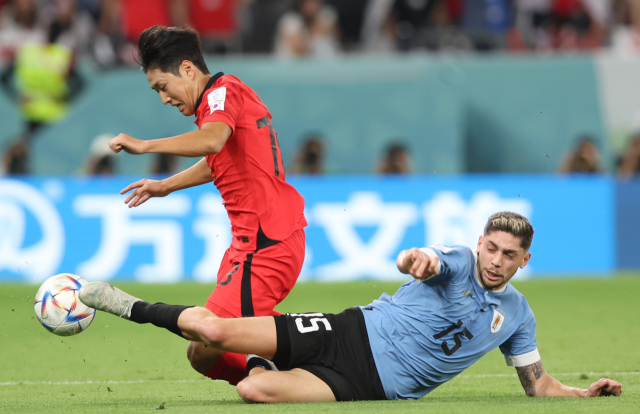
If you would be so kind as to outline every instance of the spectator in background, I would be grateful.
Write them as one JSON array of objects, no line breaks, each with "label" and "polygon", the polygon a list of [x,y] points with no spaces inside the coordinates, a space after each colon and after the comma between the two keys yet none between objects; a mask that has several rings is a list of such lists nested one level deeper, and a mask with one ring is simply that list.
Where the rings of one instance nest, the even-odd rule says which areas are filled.
[{"label": "spectator in background", "polygon": [[339,37],[336,12],[330,7],[324,4],[324,0],[297,0],[296,9],[288,12],[283,16],[278,23],[275,42],[275,54],[282,57],[314,57],[323,58],[335,56],[339,53]]},{"label": "spectator in background", "polygon": [[397,45],[400,33],[393,9],[395,0],[369,0],[364,11],[361,36],[362,42],[362,51],[366,53],[381,54],[391,53],[397,49]]},{"label": "spectator in background", "polygon": [[331,5],[335,8],[338,18],[339,31],[341,40],[341,49],[348,52],[360,50],[362,29],[364,20],[365,10],[372,0],[332,0]]},{"label": "spectator in background", "polygon": [[239,52],[241,48],[241,40],[238,34],[239,30],[239,13],[249,4],[249,0],[173,0],[171,12],[174,25],[181,26],[187,24],[191,26],[199,32],[202,40],[202,49],[204,53],[216,53]]},{"label": "spectator in background", "polygon": [[614,24],[611,36],[611,48],[616,54],[623,55],[636,55],[640,54],[640,1],[636,0],[614,0],[613,8]]},{"label": "spectator in background", "polygon": [[629,176],[633,175],[640,174],[640,133],[636,133],[626,151],[618,160],[618,174],[620,175]]},{"label": "spectator in background", "polygon": [[579,140],[575,147],[570,150],[559,167],[559,172],[564,173],[602,173],[601,159],[598,148],[592,139],[587,136],[582,136]]},{"label": "spectator in background", "polygon": [[176,174],[178,172],[177,163],[178,161],[176,156],[172,154],[157,154],[154,159],[152,164],[151,173],[155,175],[161,175],[165,176],[172,175]]},{"label": "spectator in background", "polygon": [[171,26],[186,24],[188,17],[188,7],[185,0],[102,0],[98,22],[96,36],[93,46],[93,52],[96,62],[105,68],[137,64],[135,60],[138,39],[143,30],[154,25]]},{"label": "spectator in background", "polygon": [[[551,48],[551,43],[549,29],[551,25],[551,4],[553,0],[515,0],[516,11],[514,28],[525,47],[543,50]],[[510,49],[514,49],[510,43]],[[514,48],[519,50],[519,47]]]},{"label": "spectator in background", "polygon": [[43,44],[34,43],[23,45],[16,53],[12,64],[5,70],[0,78],[2,85],[8,94],[13,97],[19,106],[27,126],[24,138],[29,141],[38,129],[44,126],[57,121],[65,115],[69,101],[75,97],[82,87],[82,80],[74,70],[74,59],[73,52],[67,47],[57,43],[59,37],[62,33],[64,28],[63,23],[55,19],[50,25],[47,42]]},{"label": "spectator in background", "polygon": [[389,145],[386,150],[377,168],[377,172],[381,174],[408,174],[412,172],[411,160],[406,148],[403,144],[397,142]]},{"label": "spectator in background", "polygon": [[291,168],[291,172],[294,174],[301,174],[320,175],[325,173],[324,158],[324,148],[325,146],[323,138],[317,133],[307,135],[302,144]]},{"label": "spectator in background", "polygon": [[447,52],[458,51],[473,51],[474,45],[470,38],[456,24],[457,14],[461,9],[456,7],[462,4],[448,0],[431,0],[427,18],[428,26],[421,33],[416,36],[415,46],[423,47],[431,51],[443,51]]},{"label": "spectator in background", "polygon": [[109,134],[101,134],[94,138],[90,146],[85,169],[86,174],[92,176],[98,176],[111,175],[115,174],[115,159],[114,154],[109,147],[109,142],[114,135]]},{"label": "spectator in background", "polygon": [[411,49],[417,34],[421,32],[427,26],[427,22],[429,10],[429,0],[396,0],[393,6],[393,14],[397,23],[398,37],[397,47],[401,51],[408,51]]},{"label": "spectator in background", "polygon": [[592,11],[594,9],[589,7],[591,3],[585,0],[553,0],[551,10],[551,40],[553,49],[568,50],[585,50],[594,49],[602,45],[603,39],[603,29],[596,19],[594,19]]},{"label": "spectator in background", "polygon": [[29,145],[25,139],[19,139],[11,143],[4,155],[3,164],[3,173],[11,175],[24,175],[29,173]]},{"label": "spectator in background", "polygon": [[13,60],[17,51],[22,47],[29,44],[40,44],[45,42],[47,37],[46,28],[41,18],[40,18],[36,0],[16,0],[3,6],[0,12],[0,63],[7,64]]},{"label": "spectator in background", "polygon": [[471,40],[476,50],[483,51],[488,51],[506,48],[506,34],[513,23],[514,9],[511,1],[507,0],[463,0],[460,20],[460,24],[465,33]]},{"label": "spectator in background", "polygon": [[86,56],[90,54],[92,41],[95,30],[95,23],[92,16],[87,10],[78,7],[77,0],[56,0],[51,11],[55,21],[56,20],[61,24],[61,33],[57,41],[57,43],[65,46],[73,52],[75,56]]}]

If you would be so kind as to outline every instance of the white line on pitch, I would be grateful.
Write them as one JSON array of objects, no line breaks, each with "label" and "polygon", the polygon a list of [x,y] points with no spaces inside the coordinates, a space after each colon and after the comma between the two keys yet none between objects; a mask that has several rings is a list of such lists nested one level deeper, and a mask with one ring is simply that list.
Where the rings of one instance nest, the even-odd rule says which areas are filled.
[{"label": "white line on pitch", "polygon": [[[549,373],[549,375],[554,376],[577,376],[586,375],[590,377],[601,376],[612,376],[635,375],[640,375],[640,371],[636,371],[632,372],[585,372],[563,373]],[[516,372],[511,374],[487,374],[465,375],[459,375],[460,378],[479,378],[502,377],[517,377]]]},{"label": "white line on pitch", "polygon": [[[158,382],[169,382],[188,383],[202,381],[206,379],[202,378],[200,379],[166,380],[142,380],[120,381],[115,380],[101,381],[26,381],[4,382],[0,382],[0,386],[31,385],[90,385],[94,384],[98,385],[105,384],[111,385],[126,384],[138,384]],[[640,371],[633,371],[631,372],[585,372],[563,373],[550,373],[551,376],[577,376],[586,375],[590,377],[607,376],[640,375]],[[462,378],[481,378],[504,377],[517,377],[517,374],[484,374],[468,375],[464,374],[457,377]]]},{"label": "white line on pitch", "polygon": [[0,383],[0,386],[27,385],[89,385],[93,384],[100,385],[105,384],[109,385],[128,384],[137,384],[157,382],[173,382],[186,383],[202,381],[205,379],[168,380],[139,380],[119,381],[115,380],[99,381],[94,381],[90,380],[86,381],[28,381],[6,382]]}]

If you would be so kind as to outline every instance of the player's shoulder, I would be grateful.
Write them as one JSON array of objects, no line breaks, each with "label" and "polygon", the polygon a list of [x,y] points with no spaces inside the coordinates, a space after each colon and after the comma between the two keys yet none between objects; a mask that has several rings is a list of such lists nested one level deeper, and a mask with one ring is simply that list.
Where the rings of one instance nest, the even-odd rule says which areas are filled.
[{"label": "player's shoulder", "polygon": [[245,86],[244,82],[243,82],[236,76],[232,74],[224,74],[214,83],[210,89],[215,89],[221,87],[240,87]]},{"label": "player's shoulder", "polygon": [[244,84],[240,79],[235,76],[231,74],[225,74],[220,72],[212,76],[203,94],[203,98],[211,94],[215,94],[216,91],[225,90],[232,88],[236,89],[239,87],[244,86]]},{"label": "player's shoulder", "polygon": [[532,310],[525,295],[522,293],[509,282],[505,291],[506,296],[503,296],[503,301],[507,300],[513,303],[513,306],[519,308],[526,313],[534,314]]},{"label": "player's shoulder", "polygon": [[431,249],[437,250],[445,254],[473,254],[472,250],[469,247],[461,245],[452,245],[448,246],[441,244],[437,244],[427,247]]},{"label": "player's shoulder", "polygon": [[207,115],[212,114],[217,111],[224,111],[229,95],[242,96],[242,92],[238,93],[237,91],[242,88],[244,84],[234,75],[226,74],[219,72],[211,77],[204,91],[196,104],[197,109],[196,116],[203,117]]},{"label": "player's shoulder", "polygon": [[475,254],[470,248],[460,245],[453,245],[449,246],[441,245],[433,245],[421,250],[430,255],[437,255],[440,260],[440,269],[438,275],[429,279],[433,284],[445,282],[450,283],[454,281],[461,281],[466,279],[473,274],[475,266]]}]

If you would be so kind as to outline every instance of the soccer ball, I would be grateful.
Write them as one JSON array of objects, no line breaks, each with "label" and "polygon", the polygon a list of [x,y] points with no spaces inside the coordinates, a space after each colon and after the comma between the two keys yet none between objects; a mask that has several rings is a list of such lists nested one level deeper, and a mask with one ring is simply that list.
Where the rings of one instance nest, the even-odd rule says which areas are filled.
[{"label": "soccer ball", "polygon": [[37,318],[48,331],[60,336],[68,336],[78,334],[87,328],[93,320],[96,310],[88,307],[81,302],[78,297],[79,289],[88,282],[81,277],[67,273],[63,273],[49,278],[41,285],[36,294],[34,307]]}]

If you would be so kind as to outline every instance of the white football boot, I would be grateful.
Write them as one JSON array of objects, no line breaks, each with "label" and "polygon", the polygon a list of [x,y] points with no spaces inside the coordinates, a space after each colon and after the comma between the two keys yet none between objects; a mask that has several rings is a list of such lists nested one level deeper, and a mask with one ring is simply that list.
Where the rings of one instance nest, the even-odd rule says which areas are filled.
[{"label": "white football boot", "polygon": [[131,316],[131,310],[134,303],[141,300],[105,282],[91,282],[81,287],[79,291],[79,298],[82,303],[89,307],[116,315],[125,319],[129,320]]}]

